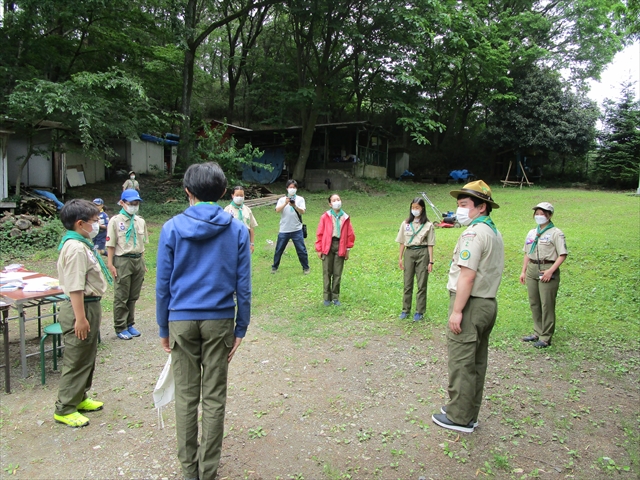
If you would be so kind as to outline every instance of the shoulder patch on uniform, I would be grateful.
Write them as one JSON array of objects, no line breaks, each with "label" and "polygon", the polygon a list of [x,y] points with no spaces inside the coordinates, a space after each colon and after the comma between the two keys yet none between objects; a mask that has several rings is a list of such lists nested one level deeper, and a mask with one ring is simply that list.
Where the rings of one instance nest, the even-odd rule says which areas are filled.
[{"label": "shoulder patch on uniform", "polygon": [[469,250],[462,250],[460,254],[460,258],[463,260],[467,260],[470,258],[471,254]]}]

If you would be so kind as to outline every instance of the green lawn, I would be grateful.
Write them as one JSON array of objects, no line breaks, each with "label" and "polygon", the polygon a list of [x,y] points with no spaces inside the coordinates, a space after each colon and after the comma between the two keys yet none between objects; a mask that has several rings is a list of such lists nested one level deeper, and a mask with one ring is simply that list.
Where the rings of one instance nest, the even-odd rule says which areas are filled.
[{"label": "green lawn", "polygon": [[[394,241],[401,221],[407,216],[411,199],[424,189],[440,211],[455,210],[455,201],[449,194],[452,186],[390,182],[373,185],[389,193],[371,194],[351,191],[342,193],[344,210],[351,215],[357,239],[342,277],[341,308],[322,306],[322,266],[314,251],[315,231],[320,215],[327,207],[327,194],[300,193],[307,199],[307,214],[303,217],[309,228],[308,246],[312,274],[303,277],[292,243],[283,257],[278,274],[270,275],[279,219],[272,206],[253,209],[259,226],[256,230],[256,250],[253,256],[253,316],[260,319],[260,327],[295,338],[385,334],[395,327],[414,329],[429,336],[433,327],[444,328],[447,320],[448,296],[446,285],[450,256],[461,229],[436,229],[435,269],[430,277],[428,289],[427,322],[420,324],[398,320],[402,295],[402,276],[397,264],[399,246]],[[570,255],[562,268],[562,278],[557,306],[558,321],[553,348],[591,358],[612,354],[619,359],[625,351],[638,351],[639,343],[638,287],[640,227],[639,198],[622,193],[566,189],[524,188],[498,188],[492,194],[500,206],[492,215],[505,241],[506,267],[498,295],[499,313],[492,340],[493,347],[511,345],[532,329],[526,290],[518,281],[522,263],[522,247],[526,233],[533,227],[532,207],[541,201],[550,201],[555,207],[554,223],[565,232]],[[160,228],[153,228],[148,257],[150,268],[155,264],[155,247]],[[162,218],[153,216],[148,222],[159,227]],[[154,271],[152,267],[148,279],[152,282]]]}]

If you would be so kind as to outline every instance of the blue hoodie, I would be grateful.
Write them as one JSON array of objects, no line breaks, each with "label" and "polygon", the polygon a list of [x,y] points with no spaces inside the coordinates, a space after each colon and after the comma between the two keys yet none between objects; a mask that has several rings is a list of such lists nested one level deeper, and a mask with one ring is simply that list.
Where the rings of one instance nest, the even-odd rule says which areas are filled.
[{"label": "blue hoodie", "polygon": [[[160,236],[157,255],[156,312],[161,338],[169,337],[168,322],[186,320],[209,320],[235,318],[235,337],[243,338],[250,322],[251,284],[251,257],[248,231],[241,222],[233,220],[232,216],[217,205],[202,203],[187,209],[164,224]],[[233,295],[235,291],[237,296],[237,314]]]}]

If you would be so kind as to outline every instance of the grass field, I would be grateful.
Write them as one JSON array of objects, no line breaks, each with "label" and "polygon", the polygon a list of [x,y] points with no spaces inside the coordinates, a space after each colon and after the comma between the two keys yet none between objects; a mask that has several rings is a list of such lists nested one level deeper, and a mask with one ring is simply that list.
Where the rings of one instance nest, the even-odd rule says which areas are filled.
[{"label": "grass field", "polygon": [[[453,247],[462,229],[436,229],[435,268],[429,282],[426,322],[401,321],[402,274],[397,265],[399,247],[393,240],[414,196],[424,189],[441,211],[455,210],[455,201],[448,193],[452,186],[370,182],[369,192],[342,192],[344,210],[351,215],[357,239],[343,276],[341,307],[323,307],[321,265],[312,248],[319,215],[327,208],[327,194],[300,193],[306,198],[311,274],[304,277],[293,246],[286,251],[277,275],[270,275],[279,219],[272,206],[253,209],[258,222],[253,263],[252,325],[232,370],[225,447],[225,478],[417,478],[418,471],[427,478],[550,478],[554,471],[566,478],[636,478],[640,461],[640,416],[637,408],[640,361],[640,322],[638,312],[638,273],[640,269],[640,199],[621,193],[565,189],[495,189],[494,198],[502,206],[492,215],[505,240],[506,267],[498,295],[499,317],[491,338],[490,362],[479,432],[465,436],[433,427],[429,416],[446,402],[446,373],[447,273]],[[54,464],[67,473],[80,469],[86,445],[103,445],[94,458],[101,471],[114,465],[121,437],[105,435],[104,428],[125,432],[142,452],[155,454],[139,459],[123,478],[177,478],[173,428],[157,431],[149,395],[166,356],[157,343],[155,319],[155,261],[157,240],[163,221],[186,208],[186,202],[164,204],[143,193],[141,213],[147,220],[151,237],[146,256],[149,271],[137,309],[143,336],[134,342],[115,341],[111,327],[111,293],[103,298],[103,340],[95,390],[109,406],[90,428],[78,433],[51,428],[66,456],[56,450],[38,455],[20,446],[41,437],[34,417],[48,421],[57,376],[47,373],[47,387],[39,388],[37,374],[19,382],[0,408],[0,433],[3,470],[20,463],[20,478],[41,478],[34,473],[40,463]],[[551,349],[537,350],[519,340],[532,329],[526,291],[519,283],[525,234],[533,227],[532,207],[541,201],[551,201],[557,210],[553,222],[566,233],[570,257],[562,268],[556,335]],[[56,249],[48,249],[18,261],[32,268],[55,275]],[[77,192],[90,198],[95,192]],[[104,185],[105,200],[111,186]]]}]

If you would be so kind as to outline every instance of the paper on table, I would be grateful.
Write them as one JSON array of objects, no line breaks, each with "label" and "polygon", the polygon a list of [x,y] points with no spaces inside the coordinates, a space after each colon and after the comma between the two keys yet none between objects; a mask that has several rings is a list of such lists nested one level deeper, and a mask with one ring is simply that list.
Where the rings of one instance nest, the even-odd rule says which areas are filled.
[{"label": "paper on table", "polygon": [[20,280],[27,276],[31,276],[36,274],[36,272],[26,271],[22,272],[14,272],[0,273],[0,283],[5,283],[10,282],[16,280]]},{"label": "paper on table", "polygon": [[32,280],[27,280],[23,289],[24,292],[41,292],[49,290],[55,288],[59,286],[59,282],[57,279],[50,277],[40,277]]}]

